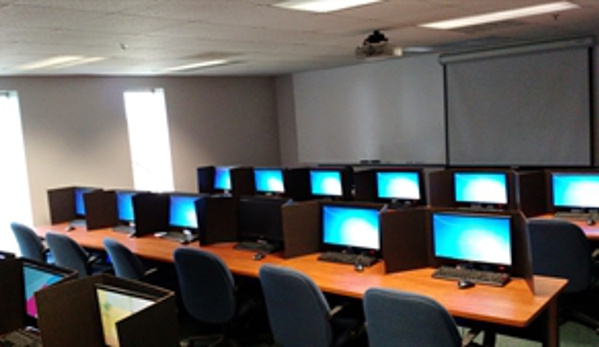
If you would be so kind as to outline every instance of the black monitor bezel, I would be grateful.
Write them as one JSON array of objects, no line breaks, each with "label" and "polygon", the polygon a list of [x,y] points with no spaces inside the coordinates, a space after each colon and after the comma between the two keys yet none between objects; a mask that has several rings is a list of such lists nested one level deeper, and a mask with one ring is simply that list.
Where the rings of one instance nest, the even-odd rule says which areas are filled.
[{"label": "black monitor bezel", "polygon": [[[308,192],[312,199],[319,199],[342,200],[352,200],[353,173],[353,169],[351,167],[337,166],[322,166],[320,167],[308,167],[307,170],[308,187],[309,191]],[[313,194],[312,190],[311,173],[313,171],[329,171],[339,172],[341,180],[341,184],[342,192],[341,196],[334,195],[318,194]]]},{"label": "black monitor bezel", "polygon": [[[426,205],[426,184],[425,179],[424,170],[420,168],[394,168],[392,169],[380,169],[374,170],[374,193],[377,200],[381,202],[391,203],[395,205],[411,206],[418,205]],[[403,173],[406,172],[411,173],[415,173],[418,175],[419,185],[419,192],[420,198],[416,200],[412,199],[397,199],[385,197],[381,197],[379,194],[379,173]]]},{"label": "black monitor bezel", "polygon": [[[380,258],[382,257],[383,240],[382,239],[383,235],[382,228],[381,214],[385,205],[373,203],[371,204],[366,203],[338,202],[330,201],[332,202],[321,202],[319,205],[319,237],[320,249],[323,251],[330,251],[355,254],[363,254]],[[324,211],[326,207],[347,208],[355,209],[374,210],[378,211],[379,217],[379,249],[373,249],[362,247],[348,246],[326,243],[324,240],[325,233],[324,228]]]},{"label": "black monitor bezel", "polygon": [[[200,219],[201,217],[197,207],[197,199],[201,199],[206,196],[201,194],[187,193],[174,192],[172,193],[168,193],[167,218],[166,223],[168,224],[170,231],[188,231],[194,234],[197,234],[200,228],[201,224]],[[196,213],[197,225],[195,228],[185,227],[171,224],[171,203],[173,197],[195,197],[196,199],[194,203],[194,208]]]},{"label": "black monitor bezel", "polygon": [[[233,184],[231,176],[231,170],[235,169],[237,167],[235,166],[231,166],[221,165],[219,166],[214,166],[214,168],[212,180],[212,191],[216,193],[220,193],[227,194],[231,192],[233,188]],[[218,187],[216,186],[217,180],[217,171],[224,169],[228,170],[230,179],[230,185],[229,189],[221,188],[223,187]]]},{"label": "black monitor bezel", "polygon": [[553,178],[555,174],[580,175],[588,175],[599,176],[599,171],[591,170],[550,170],[547,174],[547,193],[549,209],[552,212],[569,212],[592,213],[599,213],[599,207],[591,207],[569,206],[559,206],[554,204],[554,197],[555,199],[553,184]]},{"label": "black monitor bezel", "polygon": [[[510,169],[478,168],[470,168],[466,169],[455,169],[451,170],[451,195],[455,207],[464,208],[475,210],[502,211],[513,209],[516,195],[514,172]],[[506,204],[501,203],[477,201],[468,202],[462,201],[458,201],[456,198],[457,193],[456,188],[456,180],[455,178],[456,174],[499,174],[504,175],[506,182]]]},{"label": "black monitor bezel", "polygon": [[[252,177],[254,181],[254,188],[256,195],[275,196],[284,196],[287,191],[286,168],[278,167],[252,167]],[[262,190],[258,188],[258,184],[256,178],[256,171],[272,171],[272,170],[281,172],[283,183],[283,191],[270,191]]]},{"label": "black monitor bezel", "polygon": [[[274,196],[244,196],[239,198],[237,205],[237,238],[241,241],[255,241],[278,244],[282,244],[284,241],[282,207],[292,202],[289,198]],[[263,222],[268,220],[267,216],[273,217],[273,213],[275,218],[274,223],[268,223],[268,228],[257,227],[253,227],[249,229],[245,229],[243,217],[245,203],[252,204],[256,204],[256,209],[259,210],[259,215],[250,213],[252,218],[256,218],[255,224],[259,225]],[[261,209],[259,204],[264,205]],[[274,208],[278,205],[279,209]],[[255,230],[259,228],[259,232]]]},{"label": "black monitor bezel", "polygon": [[[442,210],[440,211],[432,211],[430,214],[429,226],[430,224],[430,255],[438,265],[459,266],[466,266],[475,269],[485,270],[510,273],[516,261],[516,249],[515,245],[516,231],[515,233],[516,225],[514,215],[510,213],[494,212],[457,211],[451,210]],[[511,264],[498,264],[467,260],[468,259],[459,259],[437,256],[435,252],[435,242],[434,219],[436,214],[453,215],[457,216],[474,217],[505,218],[509,219],[510,235],[510,248]]]}]

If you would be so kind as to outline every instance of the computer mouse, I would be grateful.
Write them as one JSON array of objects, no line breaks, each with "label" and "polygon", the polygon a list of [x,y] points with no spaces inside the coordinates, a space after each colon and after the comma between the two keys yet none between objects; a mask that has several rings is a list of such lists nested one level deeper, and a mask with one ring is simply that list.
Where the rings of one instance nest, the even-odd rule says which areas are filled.
[{"label": "computer mouse", "polygon": [[179,241],[180,244],[185,245],[189,244],[189,241],[184,239],[183,239]]},{"label": "computer mouse", "polygon": [[361,263],[355,263],[354,265],[354,269],[359,272],[362,272],[364,269],[364,265]]},{"label": "computer mouse", "polygon": [[471,281],[463,279],[461,279],[460,281],[459,279],[457,286],[458,284],[458,289],[465,289],[470,288],[475,286],[475,283]]},{"label": "computer mouse", "polygon": [[595,225],[595,220],[592,218],[588,218],[586,221],[586,225],[590,226]]},{"label": "computer mouse", "polygon": [[260,252],[256,253],[255,253],[253,257],[254,260],[262,260],[265,256],[265,254]]},{"label": "computer mouse", "polygon": [[69,232],[75,230],[76,228],[74,226],[70,225],[66,227],[65,226],[65,231]]}]

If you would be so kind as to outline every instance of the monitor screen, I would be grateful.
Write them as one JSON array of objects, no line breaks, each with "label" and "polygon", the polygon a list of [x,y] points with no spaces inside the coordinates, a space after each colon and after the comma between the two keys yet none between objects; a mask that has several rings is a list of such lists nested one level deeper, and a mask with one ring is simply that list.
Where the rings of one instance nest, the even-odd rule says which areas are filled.
[{"label": "monitor screen", "polygon": [[595,173],[551,173],[551,180],[552,202],[554,207],[571,208],[582,208],[595,209],[599,208],[599,172]]},{"label": "monitor screen", "polygon": [[454,172],[453,179],[454,179],[455,199],[456,202],[476,204],[508,204],[508,195],[507,174],[503,172]]},{"label": "monitor screen", "polygon": [[340,171],[332,170],[310,170],[309,174],[310,176],[310,186],[312,195],[320,196],[339,197],[343,196],[343,189],[341,173]]},{"label": "monitor screen", "polygon": [[121,221],[130,223],[135,221],[134,220],[133,196],[137,193],[130,191],[116,191],[117,205],[117,209],[118,219]]},{"label": "monitor screen", "polygon": [[512,262],[511,241],[511,217],[503,215],[478,215],[443,213],[433,213],[432,220],[432,232],[434,253],[435,257],[467,262],[510,266]]},{"label": "monitor screen", "polygon": [[98,307],[100,312],[102,329],[106,346],[119,346],[119,340],[118,336],[117,323],[123,319],[152,305],[158,299],[153,297],[140,293],[127,290],[98,283],[96,286],[96,295]]},{"label": "monitor screen", "polygon": [[37,308],[35,300],[35,292],[58,282],[67,276],[68,272],[62,272],[52,268],[28,262],[24,262],[23,265],[24,285],[25,293],[25,304],[26,314],[31,317],[37,318]]},{"label": "monitor screen", "polygon": [[420,181],[420,176],[419,172],[404,171],[388,172],[381,171],[376,173],[377,197],[381,199],[402,200],[420,200],[421,196]]},{"label": "monitor screen", "polygon": [[231,177],[230,172],[231,167],[216,167],[214,175],[214,184],[213,188],[218,190],[229,191],[232,189]]},{"label": "monitor screen", "polygon": [[86,214],[85,202],[84,198],[84,194],[88,193],[94,190],[95,189],[89,188],[75,188],[74,192],[75,196],[75,212],[77,216],[85,216]]},{"label": "monitor screen", "polygon": [[334,205],[322,205],[322,242],[326,245],[338,246],[346,248],[356,248],[379,251],[380,247],[380,231],[379,212],[378,208],[352,206]]},{"label": "monitor screen", "polygon": [[270,169],[254,168],[255,187],[256,191],[260,193],[273,193],[273,194],[285,192],[284,177],[282,169]]},{"label": "monitor screen", "polygon": [[198,196],[184,195],[170,195],[169,220],[169,226],[190,229],[198,229],[198,221],[195,202],[199,197]]},{"label": "monitor screen", "polygon": [[238,207],[238,226],[239,234],[242,239],[252,240],[263,239],[267,241],[283,241],[282,210],[282,206],[289,201],[283,198],[275,197],[249,197],[240,199]]}]

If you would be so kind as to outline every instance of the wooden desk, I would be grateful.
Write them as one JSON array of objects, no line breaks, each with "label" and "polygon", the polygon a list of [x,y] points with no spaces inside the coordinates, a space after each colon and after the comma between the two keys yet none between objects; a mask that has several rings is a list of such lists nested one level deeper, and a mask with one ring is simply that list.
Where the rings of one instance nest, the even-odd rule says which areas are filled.
[{"label": "wooden desk", "polygon": [[[536,296],[532,294],[523,279],[514,279],[503,288],[480,285],[466,290],[458,290],[455,282],[433,279],[431,275],[434,269],[426,268],[390,274],[384,273],[384,264],[380,262],[362,272],[355,272],[352,266],[316,261],[317,255],[313,254],[284,260],[280,255],[267,255],[262,261],[254,261],[252,252],[233,250],[233,242],[200,247],[221,256],[234,274],[257,277],[260,266],[266,263],[272,263],[290,267],[300,271],[311,277],[323,291],[350,297],[361,298],[367,289],[373,287],[385,287],[414,292],[429,296],[441,303],[453,316],[485,323],[518,328],[525,328],[540,316],[543,320],[543,346],[559,346],[556,297],[566,285],[566,280],[539,276],[535,277]],[[49,230],[65,233],[84,247],[102,250],[102,240],[106,237],[111,237],[121,242],[141,257],[171,263],[173,251],[179,247],[198,247],[197,243],[183,246],[173,241],[159,239],[150,235],[139,238],[130,238],[126,235],[107,229],[103,229],[87,232],[82,228],[69,232],[64,231],[66,224],[36,228],[42,237]]]},{"label": "wooden desk", "polygon": [[[570,219],[563,219],[569,221],[574,224],[580,227],[584,232],[587,238],[592,241],[599,241],[599,220],[593,225],[587,225],[586,221],[578,221]],[[555,218],[553,214],[546,214],[542,215],[531,218],[533,219],[537,218],[544,219],[553,219]]]}]

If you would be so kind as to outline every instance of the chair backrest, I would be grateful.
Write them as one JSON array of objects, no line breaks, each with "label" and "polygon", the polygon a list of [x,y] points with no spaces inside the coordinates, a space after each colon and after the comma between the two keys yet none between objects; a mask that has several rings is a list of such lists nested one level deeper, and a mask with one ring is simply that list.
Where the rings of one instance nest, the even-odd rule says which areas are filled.
[{"label": "chair backrest", "polygon": [[42,242],[38,235],[32,229],[25,225],[18,223],[14,222],[10,224],[11,228],[19,246],[20,251],[22,257],[32,259],[41,262],[46,262],[44,251],[44,247]]},{"label": "chair backrest", "polygon": [[55,264],[60,267],[63,267],[77,271],[80,279],[89,275],[88,256],[86,252],[81,248],[82,247],[69,237],[62,234],[51,232],[46,233],[46,241],[55,260]]},{"label": "chair backrest", "polygon": [[103,244],[111,260],[117,277],[120,277],[133,280],[141,280],[144,276],[145,269],[139,258],[125,246],[114,239],[110,238],[104,238]]},{"label": "chair backrest", "polygon": [[592,276],[592,260],[590,244],[581,228],[569,221],[554,219],[529,219],[527,225],[531,247],[533,271],[536,274],[565,278],[569,281],[563,293],[571,293],[582,292],[590,287]]},{"label": "chair backrest", "polygon": [[182,301],[185,307],[191,316],[200,321],[215,324],[224,324],[230,322],[236,315],[235,283],[232,274],[224,262],[217,255],[195,248],[177,248],[174,253],[174,260],[178,278]]},{"label": "chair backrest", "polygon": [[259,269],[259,277],[263,290],[266,303],[269,322],[276,341],[286,347],[321,346],[330,346],[333,340],[333,333],[329,319],[330,307],[322,292],[312,280],[301,272],[280,266],[265,264]]},{"label": "chair backrest", "polygon": [[454,320],[444,307],[431,298],[417,294],[381,288],[371,288],[365,292],[363,302],[366,319],[369,347],[381,347],[409,346],[461,347],[461,339]]}]

